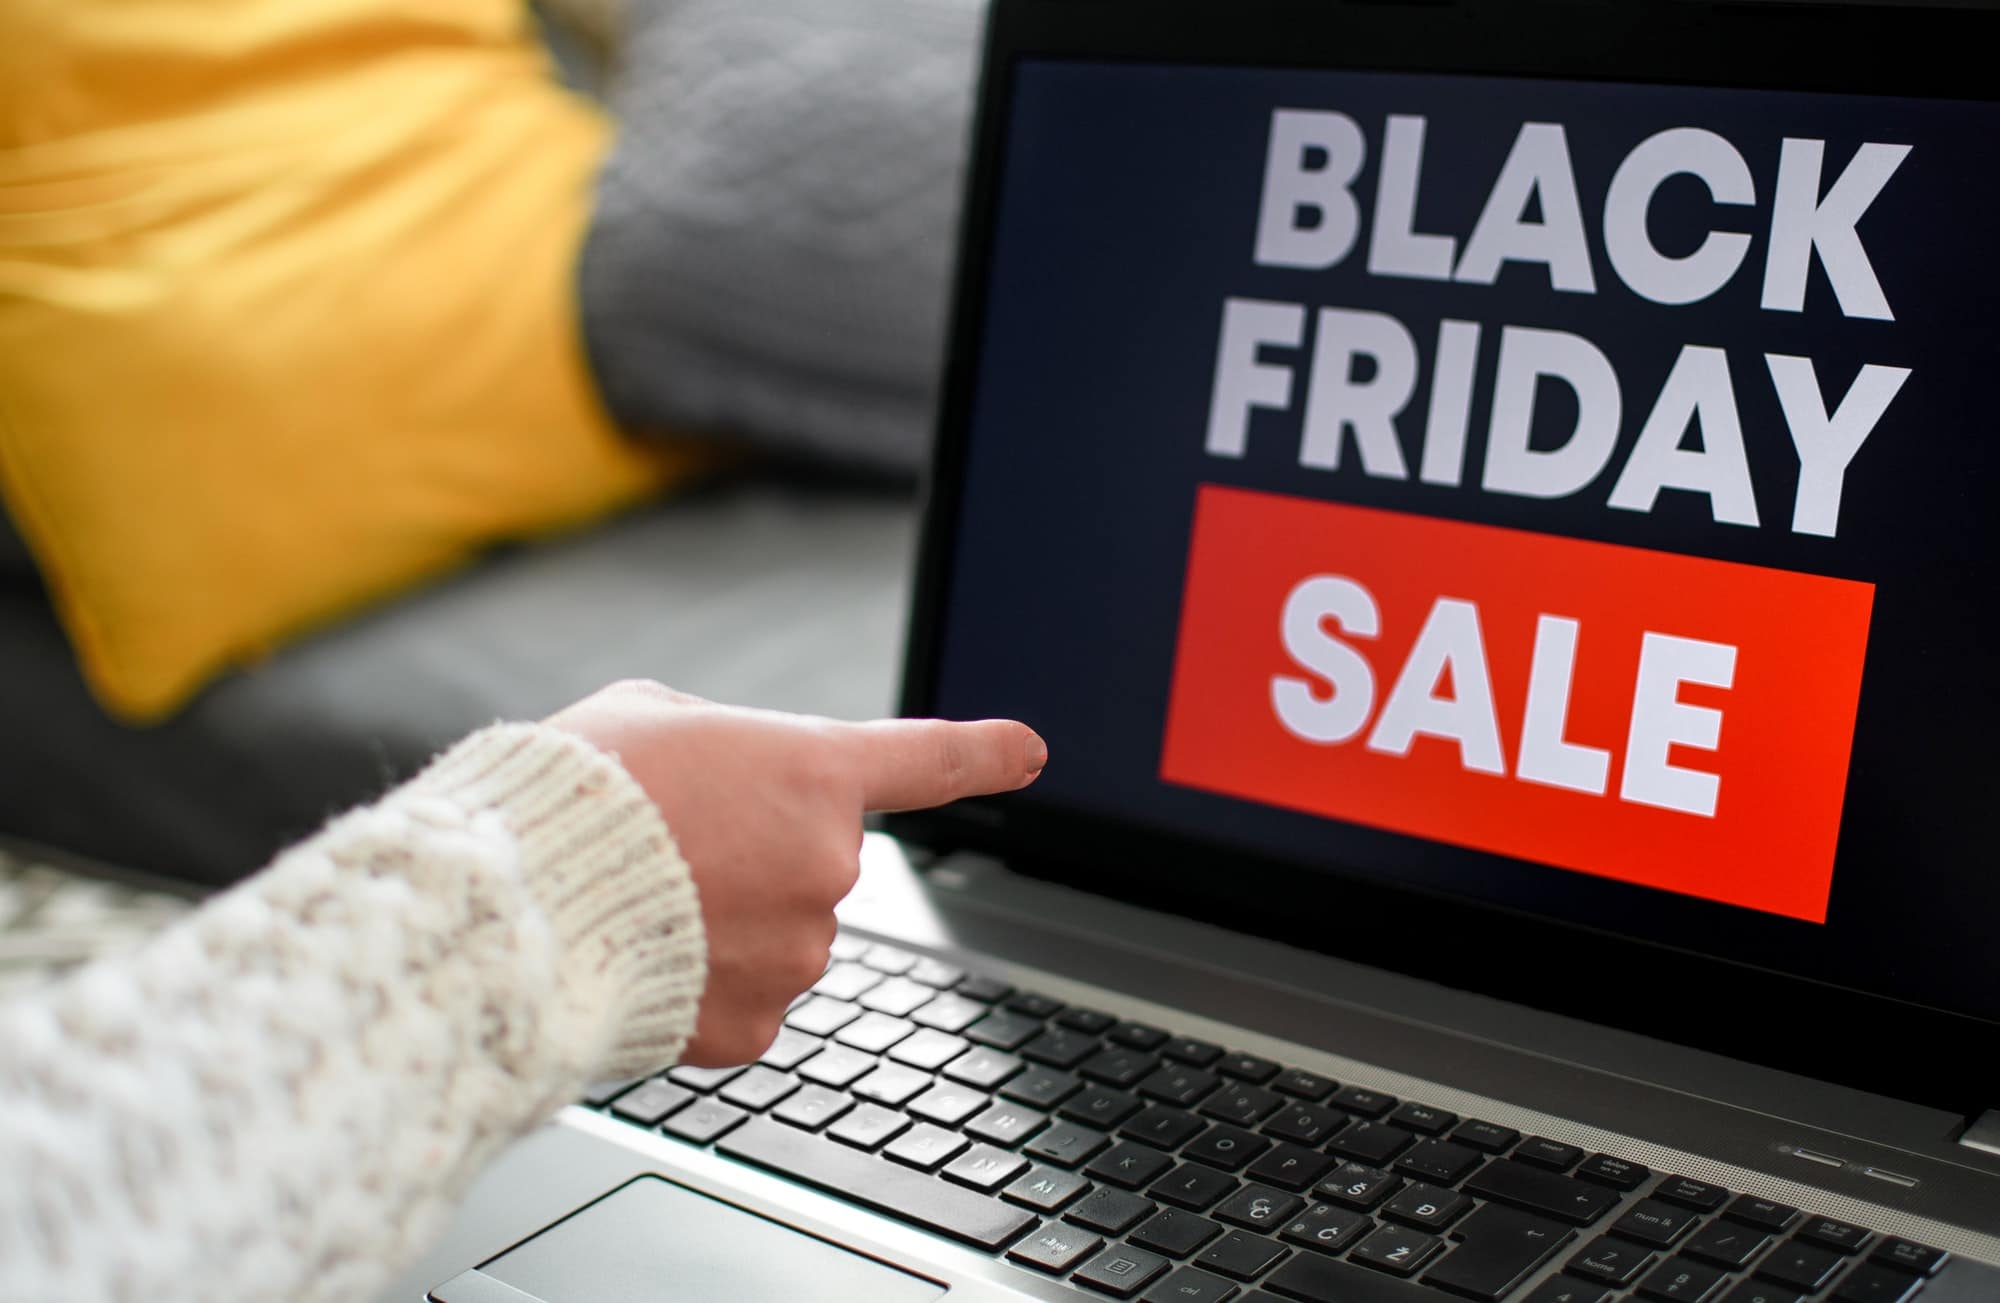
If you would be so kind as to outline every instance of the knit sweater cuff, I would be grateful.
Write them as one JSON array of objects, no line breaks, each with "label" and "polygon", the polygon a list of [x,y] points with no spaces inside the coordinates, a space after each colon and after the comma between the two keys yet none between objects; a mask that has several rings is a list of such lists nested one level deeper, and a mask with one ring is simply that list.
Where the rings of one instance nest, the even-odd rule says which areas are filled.
[{"label": "knit sweater cuff", "polygon": [[540,724],[500,724],[481,731],[448,752],[408,786],[412,797],[439,796],[477,814],[489,812],[503,820],[519,846],[521,882],[552,927],[571,1024],[601,1028],[602,1040],[582,1054],[593,1080],[642,1075],[675,1061],[693,1032],[705,983],[707,959],[701,911],[692,876],[655,804],[619,763],[572,734]]}]

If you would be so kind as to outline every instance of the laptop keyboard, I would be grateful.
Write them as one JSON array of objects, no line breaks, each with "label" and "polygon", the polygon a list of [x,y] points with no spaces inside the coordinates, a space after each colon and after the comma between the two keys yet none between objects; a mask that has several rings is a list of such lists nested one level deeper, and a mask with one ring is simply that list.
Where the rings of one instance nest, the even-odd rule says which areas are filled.
[{"label": "laptop keyboard", "polygon": [[[757,1065],[726,1069],[674,1068],[661,1077],[594,1088],[585,1102],[625,1122],[753,1164],[1112,1298],[1154,1303],[1442,1303],[1453,1298],[1493,1303],[1907,1303],[1945,1262],[1943,1251],[1538,1136],[1041,996],[910,952],[843,934],[823,979],[791,1008],[784,1031]],[[1525,1291],[1551,1262],[1560,1270]]]}]

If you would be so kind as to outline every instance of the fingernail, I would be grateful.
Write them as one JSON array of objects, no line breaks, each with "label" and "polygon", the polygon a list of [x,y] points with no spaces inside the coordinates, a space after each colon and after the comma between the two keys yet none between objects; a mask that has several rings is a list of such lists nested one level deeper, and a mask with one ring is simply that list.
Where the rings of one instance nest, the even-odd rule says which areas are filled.
[{"label": "fingernail", "polygon": [[1046,764],[1048,757],[1048,749],[1044,740],[1032,730],[1028,730],[1026,742],[1026,755],[1027,769],[1031,774],[1039,772]]}]

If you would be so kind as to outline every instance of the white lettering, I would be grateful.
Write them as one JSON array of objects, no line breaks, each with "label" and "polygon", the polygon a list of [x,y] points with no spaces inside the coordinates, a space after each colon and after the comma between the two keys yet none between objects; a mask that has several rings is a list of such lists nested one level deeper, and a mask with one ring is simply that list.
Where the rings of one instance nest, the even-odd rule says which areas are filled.
[{"label": "white lettering", "polygon": [[[1668,377],[1608,500],[1611,508],[1649,513],[1663,487],[1707,494],[1714,521],[1755,527],[1759,521],[1726,354],[1720,348],[1685,346]],[[1702,445],[1698,451],[1680,447],[1691,421],[1699,421]]]},{"label": "white lettering", "polygon": [[1733,277],[1746,256],[1750,241],[1748,234],[1711,232],[1693,252],[1681,257],[1666,257],[1655,247],[1646,228],[1651,201],[1661,184],[1673,175],[1688,174],[1703,180],[1716,204],[1745,205],[1755,203],[1755,188],[1748,166],[1730,142],[1713,132],[1695,128],[1676,128],[1655,134],[1635,147],[1619,166],[1609,186],[1603,213],[1606,255],[1622,281],[1636,293],[1657,303],[1673,305],[1692,303],[1711,296]]},{"label": "white lettering", "polygon": [[1565,742],[1563,735],[1566,729],[1579,624],[1573,619],[1544,614],[1538,616],[1516,773],[1523,779],[1597,795],[1605,793],[1610,753],[1602,749]]},{"label": "white lettering", "polygon": [[1671,765],[1667,757],[1674,744],[1712,751],[1718,747],[1722,714],[1717,709],[1687,705],[1677,698],[1682,682],[1725,688],[1732,687],[1737,649],[1729,645],[1647,631],[1643,636],[1620,791],[1623,800],[1709,817],[1715,814],[1720,779],[1715,774]]},{"label": "white lettering", "polygon": [[1314,576],[1299,583],[1288,595],[1281,616],[1281,637],[1287,652],[1297,664],[1316,673],[1332,687],[1330,695],[1321,697],[1310,680],[1287,676],[1274,676],[1271,686],[1272,705],[1282,725],[1294,735],[1306,741],[1325,744],[1343,743],[1359,733],[1374,705],[1375,685],[1371,664],[1347,644],[1327,632],[1324,622],[1331,618],[1351,637],[1375,638],[1379,632],[1379,612],[1369,591],[1348,578],[1336,576]]},{"label": "white lettering", "polygon": [[[1366,158],[1366,143],[1360,127],[1345,113],[1277,108],[1272,115],[1254,255],[1256,264],[1321,270],[1339,263],[1351,250],[1360,232],[1360,210],[1351,188]],[[1309,167],[1315,154],[1324,154],[1324,162]]]},{"label": "white lettering", "polygon": [[1258,349],[1265,345],[1297,348],[1302,340],[1306,313],[1300,305],[1232,297],[1225,300],[1205,446],[1210,454],[1234,458],[1244,456],[1250,415],[1253,408],[1285,409],[1291,403],[1292,373],[1288,367],[1257,361]]},{"label": "white lettering", "polygon": [[1415,233],[1414,224],[1426,120],[1420,116],[1389,115],[1386,123],[1367,266],[1370,273],[1442,281],[1450,281],[1457,248],[1456,239],[1445,235]]},{"label": "white lettering", "polygon": [[1811,256],[1816,250],[1845,317],[1893,321],[1893,315],[1855,228],[1910,151],[1907,145],[1864,143],[1823,198],[1819,192],[1825,146],[1822,140],[1785,138],[1781,149],[1761,303],[1767,310],[1802,311]]},{"label": "white lettering", "polygon": [[[1457,742],[1464,768],[1504,776],[1505,770],[1477,607],[1469,601],[1441,597],[1435,602],[1367,742],[1369,750],[1407,756],[1417,733]],[[1451,675],[1453,697],[1435,695],[1445,672]]]},{"label": "white lettering", "polygon": [[[1562,497],[1580,490],[1602,471],[1615,447],[1621,416],[1621,400],[1616,373],[1602,352],[1587,340],[1571,333],[1509,326],[1502,333],[1482,484],[1486,490],[1540,498]],[[1529,447],[1536,387],[1543,376],[1566,382],[1578,397],[1577,424],[1560,447],[1544,451]]]},{"label": "white lettering", "polygon": [[[1372,477],[1405,479],[1409,475],[1393,422],[1414,392],[1418,368],[1416,344],[1408,329],[1395,318],[1384,313],[1325,308],[1318,315],[1299,464],[1320,469],[1338,469],[1344,430],[1352,429],[1364,471]],[[1372,362],[1372,374],[1364,381],[1354,380],[1355,359],[1366,356]]]},{"label": "white lettering", "polygon": [[1832,416],[1828,416],[1811,358],[1767,353],[1766,360],[1801,466],[1792,525],[1794,533],[1835,537],[1845,474],[1852,460],[1910,374],[1907,368],[1864,364]]},{"label": "white lettering", "polygon": [[[1493,285],[1505,261],[1539,262],[1547,266],[1555,290],[1591,294],[1595,288],[1579,199],[1562,124],[1524,122],[1467,243],[1454,276],[1460,281]],[[1530,198],[1539,198],[1541,221],[1527,221],[1524,217]]]}]

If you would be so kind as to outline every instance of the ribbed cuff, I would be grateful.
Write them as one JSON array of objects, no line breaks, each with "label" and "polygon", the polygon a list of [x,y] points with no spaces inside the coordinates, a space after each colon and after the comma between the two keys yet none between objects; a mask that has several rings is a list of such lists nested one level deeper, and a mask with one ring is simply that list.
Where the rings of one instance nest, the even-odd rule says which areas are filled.
[{"label": "ribbed cuff", "polygon": [[561,954],[562,983],[576,1018],[603,1017],[607,1003],[616,1016],[587,1067],[593,1079],[633,1076],[659,1069],[677,1059],[694,1029],[706,980],[707,958],[701,911],[691,874],[655,804],[616,761],[568,732],[536,724],[500,724],[481,731],[446,753],[409,786],[412,790],[442,797],[470,811],[493,811],[503,818],[520,846],[520,872],[526,891],[547,916]]}]

